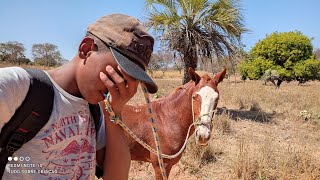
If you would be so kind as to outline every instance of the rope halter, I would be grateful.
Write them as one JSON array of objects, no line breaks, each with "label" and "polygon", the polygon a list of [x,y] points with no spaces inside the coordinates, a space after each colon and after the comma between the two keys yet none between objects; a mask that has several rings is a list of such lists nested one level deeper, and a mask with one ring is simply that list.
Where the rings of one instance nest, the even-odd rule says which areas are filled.
[{"label": "rope halter", "polygon": [[[202,123],[201,121],[201,117],[205,116],[209,116],[210,118],[210,122],[209,127],[210,125],[209,129],[213,128],[212,127],[214,116],[216,115],[216,111],[218,110],[214,109],[206,113],[202,114],[199,115],[198,118],[195,118],[194,105],[195,94],[194,96],[193,94],[192,99],[192,110],[193,124],[196,126],[202,125],[207,126],[207,124],[206,123]],[[212,116],[209,115],[212,113]]]}]

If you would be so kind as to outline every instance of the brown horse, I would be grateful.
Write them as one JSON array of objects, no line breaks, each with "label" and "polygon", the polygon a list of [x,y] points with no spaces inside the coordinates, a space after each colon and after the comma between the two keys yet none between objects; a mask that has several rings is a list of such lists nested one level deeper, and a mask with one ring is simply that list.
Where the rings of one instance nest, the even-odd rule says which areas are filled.
[{"label": "brown horse", "polygon": [[[166,97],[152,102],[152,106],[160,139],[162,153],[170,155],[177,153],[183,145],[186,137],[188,129],[195,119],[199,119],[196,128],[191,128],[190,137],[195,132],[196,142],[200,145],[206,145],[211,136],[213,111],[216,107],[219,99],[219,93],[217,86],[223,79],[226,73],[225,69],[217,74],[212,78],[206,74],[201,77],[194,71],[190,67],[189,72],[192,81],[180,87],[179,87]],[[151,128],[151,124],[148,120],[147,105],[135,106],[127,105],[122,113],[122,121],[141,139],[152,147],[155,147],[154,139]],[[157,155],[152,153],[136,142],[133,138],[128,135],[128,139],[132,160],[143,161],[152,163],[157,180],[162,178],[157,158]],[[173,165],[177,163],[181,158],[181,153],[178,157],[171,159],[164,159],[164,164],[166,172],[168,176]]]}]

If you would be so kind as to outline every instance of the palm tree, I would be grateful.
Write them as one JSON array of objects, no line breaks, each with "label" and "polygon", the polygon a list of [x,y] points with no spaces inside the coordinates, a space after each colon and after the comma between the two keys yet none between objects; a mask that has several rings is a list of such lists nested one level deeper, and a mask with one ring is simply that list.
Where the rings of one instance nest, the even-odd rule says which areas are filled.
[{"label": "palm tree", "polygon": [[213,61],[213,59],[219,59],[225,56],[231,56],[234,51],[239,47],[241,34],[246,31],[243,24],[243,19],[240,12],[239,1],[233,0],[217,0],[213,2],[206,0],[146,0],[146,10],[149,12],[146,25],[154,30],[156,35],[160,37],[162,43],[181,55],[183,57],[184,65],[184,73],[183,84],[187,83],[190,79],[187,69],[191,67],[196,70],[199,57],[207,57]]}]

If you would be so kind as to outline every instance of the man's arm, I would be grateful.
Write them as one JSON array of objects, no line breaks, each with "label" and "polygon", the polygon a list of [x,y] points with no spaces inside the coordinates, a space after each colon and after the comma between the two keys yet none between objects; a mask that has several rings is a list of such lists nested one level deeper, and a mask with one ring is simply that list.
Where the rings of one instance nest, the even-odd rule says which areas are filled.
[{"label": "man's arm", "polygon": [[[103,179],[121,180],[123,179],[127,180],[130,167],[131,158],[127,141],[124,130],[120,126],[113,123],[109,120],[109,112],[103,111],[105,119],[105,136],[106,144],[105,148],[103,148],[97,151],[96,158],[97,163],[100,168],[103,169]],[[101,108],[104,109],[105,106],[104,103],[100,103]]]},{"label": "man's arm", "polygon": [[106,116],[106,147],[105,151],[104,168],[104,174],[103,178],[104,180],[108,179],[113,180],[127,180],[130,167],[131,158],[127,141],[127,137],[126,139],[123,129],[118,125],[114,124],[113,123],[109,121],[109,116]]},{"label": "man's arm", "polygon": [[[105,121],[105,127],[106,145],[104,157],[103,175],[103,179],[118,180],[127,180],[129,171],[131,158],[129,149],[127,139],[123,130],[118,124],[114,124],[110,121],[108,112],[104,111]],[[110,94],[110,103],[114,112],[119,117],[124,106],[134,95],[137,91],[138,82],[124,72],[118,66],[118,69],[123,76],[123,78],[118,75],[113,68],[107,65],[106,71],[109,75],[113,81],[112,81],[104,74],[100,72],[100,77],[103,82],[107,87]],[[104,110],[105,105],[104,103],[99,103]],[[100,153],[99,158],[103,157]]]}]

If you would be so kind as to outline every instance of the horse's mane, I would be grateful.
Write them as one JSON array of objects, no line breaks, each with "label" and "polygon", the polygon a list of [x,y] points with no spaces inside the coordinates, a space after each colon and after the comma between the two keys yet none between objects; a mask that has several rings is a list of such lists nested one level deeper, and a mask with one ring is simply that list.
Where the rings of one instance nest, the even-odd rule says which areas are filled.
[{"label": "horse's mane", "polygon": [[178,93],[181,93],[179,92],[184,90],[185,91],[189,89],[190,88],[194,87],[195,85],[194,81],[190,80],[189,82],[185,84],[178,87],[169,94],[168,96],[175,95]]},{"label": "horse's mane", "polygon": [[[176,88],[166,96],[162,98],[160,98],[152,102],[166,101],[164,100],[168,99],[175,98],[179,96],[180,95],[184,95],[188,94],[188,90],[195,87],[195,82],[192,80],[189,81],[189,82]],[[211,79],[211,77],[207,74],[205,74],[200,78],[203,79],[206,81],[212,80]]]},{"label": "horse's mane", "polygon": [[[185,90],[185,91],[189,89],[190,88],[194,87],[195,85],[194,81],[190,80],[189,82],[185,84],[178,87],[167,96],[167,97],[171,96],[175,96],[178,93],[182,93],[181,91]],[[211,79],[211,77],[207,74],[205,74],[200,78],[203,79],[206,81],[212,80]]]},{"label": "horse's mane", "polygon": [[191,88],[193,88],[195,85],[194,81],[190,80],[189,82],[176,88],[167,95],[164,97],[158,99],[152,102],[156,102],[159,103],[169,100],[167,99],[172,99],[177,97],[181,95],[186,95],[188,90]]},{"label": "horse's mane", "polygon": [[211,78],[209,74],[204,74],[201,78],[205,79],[205,81],[208,81],[212,79],[212,76]]}]

